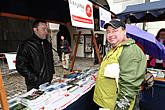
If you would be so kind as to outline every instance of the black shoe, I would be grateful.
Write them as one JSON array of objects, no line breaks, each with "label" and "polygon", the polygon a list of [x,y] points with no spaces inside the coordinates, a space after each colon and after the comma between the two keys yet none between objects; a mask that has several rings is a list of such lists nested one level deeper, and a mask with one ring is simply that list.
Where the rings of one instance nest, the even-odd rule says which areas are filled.
[{"label": "black shoe", "polygon": [[65,68],[64,69],[68,71],[70,69]]}]

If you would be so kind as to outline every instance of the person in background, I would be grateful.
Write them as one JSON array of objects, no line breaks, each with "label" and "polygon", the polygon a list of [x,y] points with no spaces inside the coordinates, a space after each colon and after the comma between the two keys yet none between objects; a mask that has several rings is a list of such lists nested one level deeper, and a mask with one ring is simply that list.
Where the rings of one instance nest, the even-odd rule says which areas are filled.
[{"label": "person in background", "polygon": [[62,56],[62,63],[63,67],[65,70],[69,70],[69,62],[70,58],[69,60],[70,52],[70,48],[69,44],[67,40],[66,41],[63,35],[61,37],[61,41],[60,45]]},{"label": "person in background", "polygon": [[62,34],[61,29],[57,34],[57,51],[59,58],[59,63],[63,62],[62,61],[62,56],[60,44],[61,42],[61,35],[63,35],[63,32]]},{"label": "person in background", "polygon": [[144,54],[140,48],[136,45],[134,40],[127,38],[126,33],[126,28],[125,23],[124,23],[118,19],[112,19],[110,22],[105,24],[104,27],[106,29],[107,35],[107,41],[111,44],[111,48],[107,54],[104,58],[102,62],[97,75],[96,82],[93,99],[95,103],[95,110],[100,108],[108,110],[132,110],[134,106],[135,102],[136,96],[140,90],[141,85],[144,79],[144,74],[146,70],[146,58]]},{"label": "person in background", "polygon": [[47,23],[45,21],[41,20],[35,20],[32,26],[33,33],[32,37],[22,42],[19,46],[17,51],[16,62],[16,68],[19,73],[25,78],[25,82],[27,87],[27,91],[31,90],[33,88],[39,89],[39,86],[44,83],[48,82],[51,83],[53,76],[53,74],[56,72],[54,71],[53,58],[52,47],[50,43],[47,39],[48,31]]},{"label": "person in background", "polygon": [[66,25],[64,25],[60,24],[58,33],[57,34],[57,52],[59,57],[59,61],[61,64],[62,60],[62,54],[60,46],[61,40],[61,36],[65,36],[65,40],[67,40],[70,46],[71,45],[70,41],[71,43],[71,38],[70,33]]},{"label": "person in background", "polygon": [[[102,54],[102,53],[99,52],[103,51],[101,50],[102,46],[101,48],[102,44],[102,42],[101,37],[97,34],[95,34],[96,38],[96,41],[98,48],[99,53]],[[95,47],[94,49],[94,64],[99,64],[98,58],[97,57]]]},{"label": "person in background", "polygon": [[[165,59],[164,61],[161,59],[157,59],[151,56],[149,57],[149,61],[148,65],[149,63],[149,67],[153,67],[153,68],[165,70]],[[156,36],[156,39],[165,46],[165,28],[161,28],[158,32]]]}]

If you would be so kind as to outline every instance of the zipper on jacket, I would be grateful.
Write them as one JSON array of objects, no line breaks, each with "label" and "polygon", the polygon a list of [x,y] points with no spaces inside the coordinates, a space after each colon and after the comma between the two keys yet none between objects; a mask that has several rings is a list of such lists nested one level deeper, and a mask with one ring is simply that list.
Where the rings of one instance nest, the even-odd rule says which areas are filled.
[{"label": "zipper on jacket", "polygon": [[46,68],[46,73],[47,71],[46,75],[48,72],[48,66],[47,68],[48,65],[46,57],[45,52],[43,41],[40,43],[42,44],[42,48],[44,56],[44,61]]}]

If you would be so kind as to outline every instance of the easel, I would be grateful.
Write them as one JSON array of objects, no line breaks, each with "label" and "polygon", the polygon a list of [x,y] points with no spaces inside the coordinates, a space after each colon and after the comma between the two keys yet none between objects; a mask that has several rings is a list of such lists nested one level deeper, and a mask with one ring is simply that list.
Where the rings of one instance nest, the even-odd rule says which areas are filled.
[{"label": "easel", "polygon": [[[98,49],[97,42],[96,44],[96,39],[94,33],[93,29],[92,31],[91,29],[92,42],[94,46],[96,53],[99,63],[100,64],[101,64],[101,60],[100,55]],[[76,43],[73,56],[72,59],[71,67],[70,71],[73,71],[74,64],[77,52],[79,41],[81,35],[81,31],[79,31],[78,38],[76,42]]]},{"label": "easel", "polygon": [[81,31],[79,31],[78,38],[76,42],[76,43],[73,56],[72,59],[70,71],[72,72],[73,70],[75,60],[77,52],[78,46],[79,42],[78,44],[81,34]]},{"label": "easel", "polygon": [[3,82],[1,69],[0,67],[0,101],[2,108],[2,110],[9,110],[8,102],[6,96],[6,94]]}]

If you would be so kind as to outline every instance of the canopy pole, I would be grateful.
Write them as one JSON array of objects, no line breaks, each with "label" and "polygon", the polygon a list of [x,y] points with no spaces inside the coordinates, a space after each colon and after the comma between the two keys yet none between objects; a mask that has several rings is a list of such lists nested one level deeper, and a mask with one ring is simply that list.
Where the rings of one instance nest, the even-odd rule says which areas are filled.
[{"label": "canopy pole", "polygon": [[0,70],[0,101],[2,108],[2,110],[9,110],[8,102],[6,97],[6,93],[4,88],[2,76],[1,67]]},{"label": "canopy pole", "polygon": [[72,58],[71,68],[70,71],[73,71],[74,64],[77,52],[79,41],[81,35],[81,31],[79,31],[78,38],[76,42],[76,44],[74,50],[74,54]]},{"label": "canopy pole", "polygon": [[101,60],[98,48],[96,41],[96,38],[94,34],[94,30],[91,30],[92,40],[92,42],[94,46],[96,53],[99,63],[100,65],[102,61]]}]

